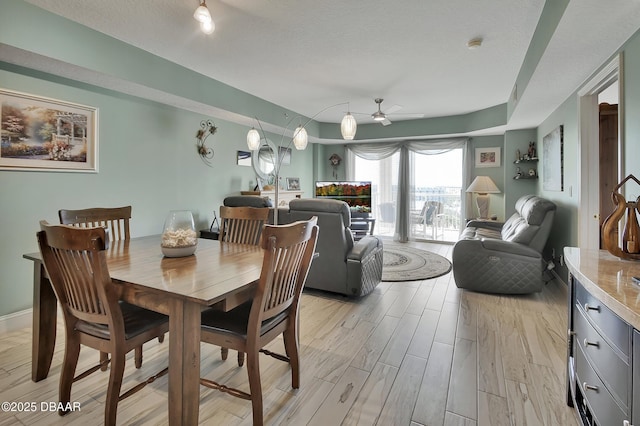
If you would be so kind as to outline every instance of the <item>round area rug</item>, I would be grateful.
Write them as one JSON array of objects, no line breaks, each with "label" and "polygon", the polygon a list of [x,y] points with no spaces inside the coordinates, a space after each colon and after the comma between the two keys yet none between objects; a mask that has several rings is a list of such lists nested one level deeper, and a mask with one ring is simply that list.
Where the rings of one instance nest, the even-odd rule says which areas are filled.
[{"label": "round area rug", "polygon": [[449,272],[452,266],[450,261],[439,255],[423,250],[418,249],[405,245],[384,243],[383,248],[383,260],[382,281],[409,281],[420,280],[438,277]]}]

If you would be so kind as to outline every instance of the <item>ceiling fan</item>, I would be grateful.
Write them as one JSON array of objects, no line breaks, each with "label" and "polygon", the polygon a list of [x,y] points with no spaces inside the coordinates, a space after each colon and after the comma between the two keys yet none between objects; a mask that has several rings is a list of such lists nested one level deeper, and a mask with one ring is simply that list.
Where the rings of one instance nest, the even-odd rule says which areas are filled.
[{"label": "ceiling fan", "polygon": [[380,123],[385,126],[392,124],[392,123],[387,116],[390,115],[401,115],[408,118],[423,118],[425,114],[421,114],[405,113],[397,114],[396,111],[402,110],[402,106],[398,105],[394,105],[384,111],[381,110],[381,103],[385,100],[381,98],[377,98],[373,101],[378,105],[378,110],[371,114],[365,113],[355,113],[353,114],[370,115],[373,120]]}]

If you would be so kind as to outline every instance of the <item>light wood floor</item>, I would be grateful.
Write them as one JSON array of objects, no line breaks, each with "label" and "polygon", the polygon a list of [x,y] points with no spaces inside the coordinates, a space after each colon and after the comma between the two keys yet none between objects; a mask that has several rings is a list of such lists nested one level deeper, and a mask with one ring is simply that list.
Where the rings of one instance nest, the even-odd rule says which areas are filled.
[{"label": "light wood floor", "polygon": [[[477,294],[457,289],[450,273],[439,278],[417,282],[381,283],[371,295],[355,300],[314,292],[303,293],[301,312],[301,347],[302,377],[300,390],[291,390],[288,365],[266,356],[261,358],[266,423],[270,425],[491,425],[577,425],[573,411],[565,405],[566,307],[566,286],[553,280],[540,294],[512,297]],[[54,360],[48,379],[38,383],[30,381],[31,329],[0,336],[0,401],[37,402],[37,412],[0,413],[0,425],[73,425],[102,424],[108,373],[98,372],[72,386],[72,401],[80,403],[81,410],[63,417],[41,410],[41,402],[56,402],[59,375],[63,352],[62,338],[58,337]],[[118,423],[129,425],[167,425],[167,379],[166,375],[119,404]],[[200,423],[207,425],[251,425],[251,403],[201,387]],[[234,354],[225,362],[221,362],[218,348],[202,344],[202,376],[248,390],[245,369],[237,367]],[[129,357],[122,390],[164,368],[167,362],[168,339],[162,345],[155,341],[144,346],[143,368],[136,371]],[[92,365],[99,358],[96,352],[86,348],[81,351],[79,369]],[[411,244],[450,257],[451,245]],[[282,352],[282,342],[277,340],[270,348]],[[60,323],[58,336],[63,335]]]}]

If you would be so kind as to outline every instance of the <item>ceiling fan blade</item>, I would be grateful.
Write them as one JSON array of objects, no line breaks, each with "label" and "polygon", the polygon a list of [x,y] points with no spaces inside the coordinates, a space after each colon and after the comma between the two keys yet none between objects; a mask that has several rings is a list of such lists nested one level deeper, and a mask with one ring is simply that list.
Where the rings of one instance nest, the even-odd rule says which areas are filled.
[{"label": "ceiling fan blade", "polygon": [[404,118],[424,118],[425,115],[424,114],[416,113],[398,113],[396,114],[392,114],[397,117],[401,116]]},{"label": "ceiling fan blade", "polygon": [[396,104],[397,105],[393,105],[389,108],[384,111],[385,114],[390,114],[400,110],[404,107],[401,106]]},{"label": "ceiling fan blade", "polygon": [[383,120],[379,122],[384,126],[387,126],[393,123],[388,119],[386,118]]}]

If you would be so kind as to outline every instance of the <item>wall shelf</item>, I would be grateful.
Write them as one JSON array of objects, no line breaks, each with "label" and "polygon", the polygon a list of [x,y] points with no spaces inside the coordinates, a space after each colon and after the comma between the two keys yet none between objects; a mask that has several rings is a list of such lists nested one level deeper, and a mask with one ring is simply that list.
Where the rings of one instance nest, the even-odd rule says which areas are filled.
[{"label": "wall shelf", "polygon": [[[517,159],[512,163],[517,166],[514,171],[515,173],[513,179],[516,180],[537,180],[538,178],[537,164],[539,160],[537,156],[535,156],[535,146],[533,150],[533,155],[520,156],[520,150],[517,150]],[[531,153],[531,147],[534,142],[530,142],[528,153]],[[521,166],[523,166],[521,170]]]}]

